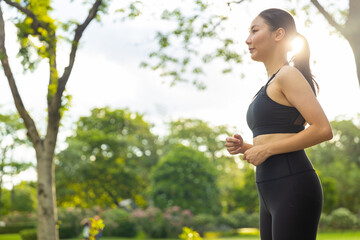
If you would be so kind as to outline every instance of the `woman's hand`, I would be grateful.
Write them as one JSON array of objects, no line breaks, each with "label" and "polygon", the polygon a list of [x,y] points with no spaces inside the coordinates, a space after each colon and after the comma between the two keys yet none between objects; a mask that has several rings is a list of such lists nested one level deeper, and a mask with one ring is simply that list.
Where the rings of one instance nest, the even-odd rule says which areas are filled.
[{"label": "woman's hand", "polygon": [[269,157],[271,156],[266,145],[256,145],[258,146],[253,146],[253,147],[245,151],[243,156],[243,160],[245,160],[249,163],[253,164],[254,166],[258,166],[262,163]]},{"label": "woman's hand", "polygon": [[243,138],[238,134],[236,134],[232,137],[228,137],[227,136],[225,145],[229,153],[233,155],[241,153],[244,153],[246,149],[244,149],[244,145]]}]

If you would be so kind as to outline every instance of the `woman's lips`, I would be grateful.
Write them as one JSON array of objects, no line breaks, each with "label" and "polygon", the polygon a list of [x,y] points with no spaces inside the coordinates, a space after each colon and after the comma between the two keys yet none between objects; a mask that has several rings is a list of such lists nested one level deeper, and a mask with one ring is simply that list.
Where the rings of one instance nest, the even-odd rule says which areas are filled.
[{"label": "woman's lips", "polygon": [[256,48],[249,48],[249,52],[252,53],[255,49]]}]

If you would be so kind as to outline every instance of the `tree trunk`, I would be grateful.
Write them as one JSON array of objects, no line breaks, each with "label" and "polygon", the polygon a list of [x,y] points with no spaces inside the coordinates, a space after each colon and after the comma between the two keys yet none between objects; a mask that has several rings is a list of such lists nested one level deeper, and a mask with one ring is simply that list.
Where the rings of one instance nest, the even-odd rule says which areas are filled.
[{"label": "tree trunk", "polygon": [[37,170],[38,176],[37,185],[37,189],[38,207],[37,212],[38,236],[38,240],[58,240],[59,238],[57,227],[57,222],[58,220],[56,204],[55,181],[55,169],[53,159],[53,153],[52,149],[48,147],[44,147],[42,152],[37,151]]},{"label": "tree trunk", "polygon": [[[348,34],[344,35],[346,39],[349,43],[353,51],[355,59],[356,68],[359,85],[360,87],[360,44],[359,46],[360,40],[360,32],[348,30]],[[354,25],[347,28],[352,29],[356,27],[360,27],[360,24],[356,22],[355,27]]]},{"label": "tree trunk", "polygon": [[358,82],[360,87],[360,47],[359,42],[360,44],[360,39],[352,39],[348,38],[349,43],[353,51],[355,59],[356,66],[357,72]]}]

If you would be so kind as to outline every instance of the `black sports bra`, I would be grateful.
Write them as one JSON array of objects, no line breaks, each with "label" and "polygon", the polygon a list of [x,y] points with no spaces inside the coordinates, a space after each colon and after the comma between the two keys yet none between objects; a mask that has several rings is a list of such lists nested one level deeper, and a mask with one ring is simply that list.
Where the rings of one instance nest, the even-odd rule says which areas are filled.
[{"label": "black sports bra", "polygon": [[252,102],[249,106],[247,113],[247,122],[249,126],[253,133],[253,137],[264,134],[279,133],[297,133],[304,130],[304,126],[305,121],[299,112],[295,107],[286,106],[278,103],[273,100],[267,95],[266,90],[269,83],[275,76],[279,71],[279,69],[259,91],[255,96]]}]

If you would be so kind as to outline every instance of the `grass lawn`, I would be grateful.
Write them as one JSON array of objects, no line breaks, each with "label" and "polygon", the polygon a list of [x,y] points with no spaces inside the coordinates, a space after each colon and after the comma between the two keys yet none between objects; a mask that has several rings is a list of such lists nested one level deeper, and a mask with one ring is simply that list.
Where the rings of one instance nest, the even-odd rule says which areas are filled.
[{"label": "grass lawn", "polygon": [[[319,233],[318,236],[317,240],[359,240],[360,238],[360,231],[352,232],[347,231],[345,232],[337,232]],[[249,237],[239,237],[219,238],[215,240],[259,240],[261,239],[257,236],[253,236]],[[14,234],[0,234],[0,240],[21,240],[21,239],[20,235]],[[110,238],[104,237],[100,239],[103,240],[135,240],[134,238],[130,239],[126,238]],[[168,240],[179,240],[177,239],[165,239]],[[78,239],[67,239],[70,240],[80,240]],[[212,240],[210,239],[203,239],[206,240]],[[161,239],[157,239],[155,240],[159,240]]]}]

